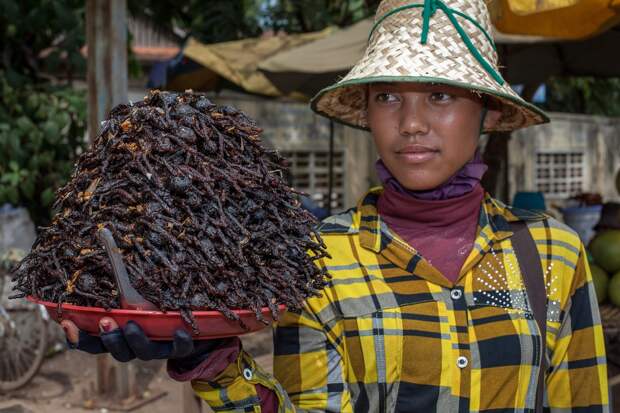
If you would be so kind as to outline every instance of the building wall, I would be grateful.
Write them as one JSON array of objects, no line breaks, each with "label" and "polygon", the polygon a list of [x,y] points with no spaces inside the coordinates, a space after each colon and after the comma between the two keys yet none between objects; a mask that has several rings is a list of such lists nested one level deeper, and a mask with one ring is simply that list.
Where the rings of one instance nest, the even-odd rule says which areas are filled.
[{"label": "building wall", "polygon": [[340,125],[339,127],[342,131],[343,140],[343,144],[346,149],[346,169],[348,172],[346,184],[346,195],[347,205],[352,206],[372,187],[380,184],[374,166],[378,156],[371,134],[368,132]]},{"label": "building wall", "polygon": [[[537,161],[541,161],[537,154],[550,153],[583,153],[583,173],[581,191],[592,193],[600,193],[605,201],[620,201],[620,196],[615,187],[615,177],[620,169],[620,119],[574,114],[550,113],[551,123],[514,132],[509,145],[509,179],[511,199],[517,191],[536,191],[540,188],[539,184],[540,180],[537,176]],[[547,203],[564,204],[568,196],[556,196],[546,193]]]}]

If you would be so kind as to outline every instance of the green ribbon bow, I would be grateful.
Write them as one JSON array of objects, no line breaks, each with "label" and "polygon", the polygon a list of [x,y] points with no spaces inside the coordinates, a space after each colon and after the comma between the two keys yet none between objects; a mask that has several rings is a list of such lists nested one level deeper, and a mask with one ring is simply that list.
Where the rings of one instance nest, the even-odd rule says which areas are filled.
[{"label": "green ribbon bow", "polygon": [[503,85],[505,82],[503,78],[483,56],[472,42],[468,35],[459,23],[456,16],[462,17],[473,23],[485,36],[495,50],[496,48],[493,39],[479,23],[469,16],[457,10],[450,8],[441,0],[424,0],[424,4],[411,4],[399,7],[388,12],[379,18],[374,25],[369,36],[369,41],[377,27],[388,17],[404,10],[415,8],[423,8],[422,14],[423,20],[421,39],[421,44],[426,44],[430,27],[430,20],[438,10],[442,10],[446,15],[456,30],[470,52],[480,64],[494,79],[499,85]]}]

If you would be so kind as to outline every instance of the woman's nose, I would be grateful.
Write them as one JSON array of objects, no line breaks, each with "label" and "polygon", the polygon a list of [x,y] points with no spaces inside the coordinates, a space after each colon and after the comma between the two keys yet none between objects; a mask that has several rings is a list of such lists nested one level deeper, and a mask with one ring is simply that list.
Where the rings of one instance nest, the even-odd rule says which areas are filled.
[{"label": "woman's nose", "polygon": [[400,117],[399,131],[402,136],[408,136],[423,135],[429,132],[429,128],[427,110],[423,96],[417,97],[408,97],[404,99],[400,109],[401,110]]}]

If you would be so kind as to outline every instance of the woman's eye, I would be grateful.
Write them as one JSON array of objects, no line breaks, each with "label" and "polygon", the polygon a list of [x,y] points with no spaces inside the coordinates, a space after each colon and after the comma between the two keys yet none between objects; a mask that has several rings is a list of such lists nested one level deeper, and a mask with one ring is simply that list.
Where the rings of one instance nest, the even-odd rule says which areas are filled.
[{"label": "woman's eye", "polygon": [[379,103],[389,103],[397,101],[397,98],[393,95],[389,93],[377,93],[375,97],[375,101]]},{"label": "woman's eye", "polygon": [[431,94],[431,100],[437,102],[446,102],[452,99],[454,97],[453,96],[447,93],[441,92],[435,92]]}]

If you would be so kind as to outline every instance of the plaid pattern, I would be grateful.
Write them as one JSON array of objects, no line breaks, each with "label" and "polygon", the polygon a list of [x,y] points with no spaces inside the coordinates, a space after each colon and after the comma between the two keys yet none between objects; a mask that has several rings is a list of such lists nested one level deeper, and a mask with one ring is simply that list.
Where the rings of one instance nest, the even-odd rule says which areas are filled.
[{"label": "plaid pattern", "polygon": [[[301,314],[287,313],[275,330],[275,379],[260,371],[245,352],[214,383],[194,382],[194,389],[217,411],[261,411],[254,384],[258,383],[275,391],[280,401],[280,411],[361,412],[534,412],[540,336],[524,289],[520,271],[512,246],[509,221],[525,220],[538,248],[545,276],[548,300],[547,343],[548,370],[546,376],[545,404],[550,412],[609,412],[604,341],[595,294],[583,247],[574,231],[546,216],[512,209],[487,196],[480,213],[478,237],[454,285],[389,229],[377,214],[376,205],[380,190],[372,190],[355,209],[323,221],[320,231],[333,258],[320,260],[319,265],[327,267],[333,278],[321,297],[310,298]],[[249,380],[242,375],[249,370],[253,374]]]}]

